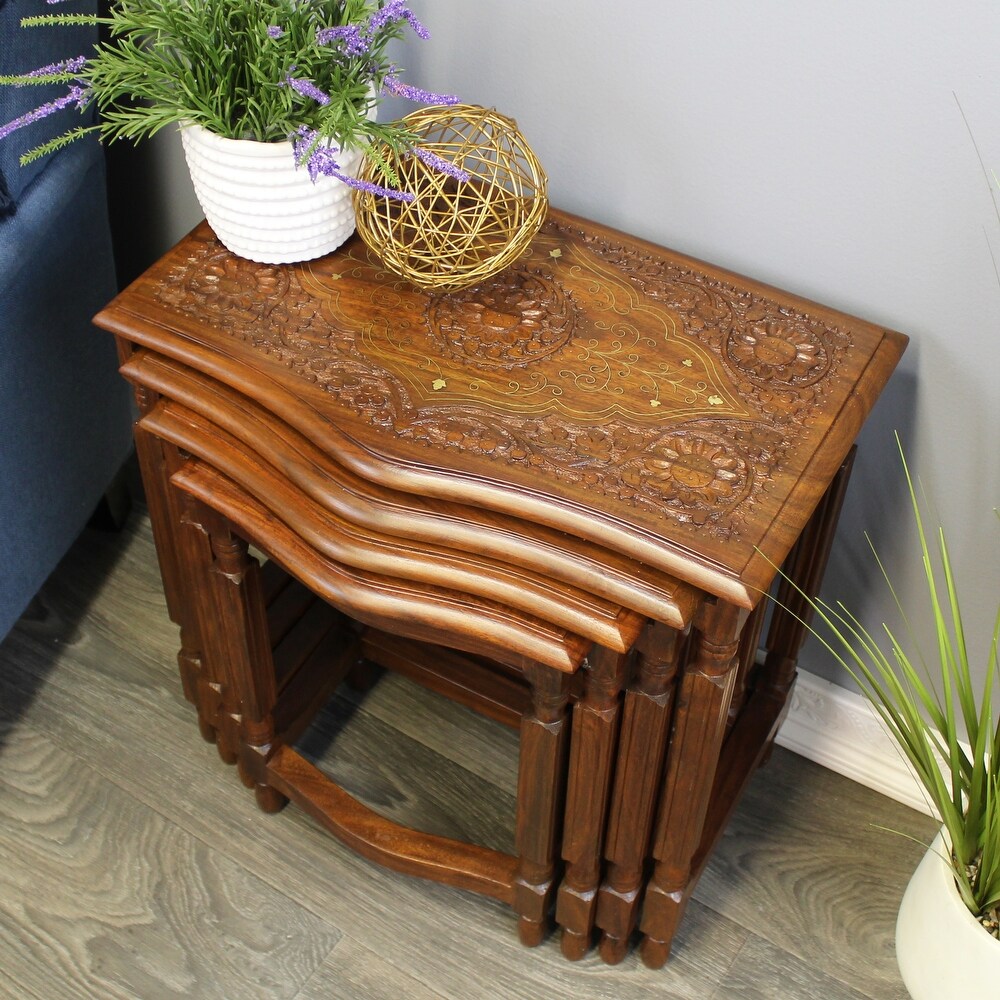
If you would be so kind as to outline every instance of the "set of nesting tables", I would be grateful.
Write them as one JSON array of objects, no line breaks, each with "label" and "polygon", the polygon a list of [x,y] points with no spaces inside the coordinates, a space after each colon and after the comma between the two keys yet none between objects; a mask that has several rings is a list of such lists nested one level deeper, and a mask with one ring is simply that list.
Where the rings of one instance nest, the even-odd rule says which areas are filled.
[{"label": "set of nesting tables", "polygon": [[[555,922],[566,957],[580,958],[596,940],[605,961],[619,962],[635,940],[647,965],[662,966],[696,879],[749,777],[766,755],[788,704],[803,635],[801,594],[817,592],[849,473],[854,438],[904,350],[906,337],[554,210],[528,252],[510,269],[465,292],[426,294],[387,273],[356,238],[330,257],[302,265],[262,266],[232,256],[204,223],[96,317],[118,340],[123,374],[134,385],[140,413],[135,435],[170,615],[180,626],[179,672],[202,729],[269,812],[292,800],[352,848],[379,863],[510,903],[524,944],[537,944]],[[371,663],[399,672],[520,731],[515,855],[408,829],[378,815],[330,780],[294,746],[340,683],[366,684]],[[780,565],[787,575],[762,643],[766,594]]]}]

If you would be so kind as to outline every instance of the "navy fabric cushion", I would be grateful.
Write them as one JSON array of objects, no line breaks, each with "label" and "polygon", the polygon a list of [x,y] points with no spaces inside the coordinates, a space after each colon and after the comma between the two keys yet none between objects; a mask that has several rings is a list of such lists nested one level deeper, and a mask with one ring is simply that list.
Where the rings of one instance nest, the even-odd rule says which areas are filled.
[{"label": "navy fabric cushion", "polygon": [[[72,4],[72,10],[52,7],[43,0],[6,0],[0,4],[0,74],[21,74],[79,55],[89,55],[97,38],[97,28],[87,26],[22,28],[19,23],[23,17],[57,12],[95,14],[98,0],[78,0]],[[22,154],[74,127],[93,124],[96,110],[92,107],[83,114],[73,105],[49,117],[20,129],[0,141],[0,181],[6,202],[19,201],[19,195],[44,168],[44,159],[24,168],[18,162]],[[67,93],[67,86],[51,84],[20,87],[0,86],[0,126],[5,124]]]},{"label": "navy fabric cushion", "polygon": [[103,154],[99,145],[89,137],[46,159],[44,167],[20,193],[16,213],[0,221],[0,496],[0,639],[4,636],[82,528],[131,446],[131,406],[126,384],[118,374],[113,338],[91,326],[90,318],[114,296],[115,284],[105,195]]},{"label": "navy fabric cushion", "polygon": [[11,213],[14,208],[13,200],[10,196],[2,176],[0,176],[0,218]]}]

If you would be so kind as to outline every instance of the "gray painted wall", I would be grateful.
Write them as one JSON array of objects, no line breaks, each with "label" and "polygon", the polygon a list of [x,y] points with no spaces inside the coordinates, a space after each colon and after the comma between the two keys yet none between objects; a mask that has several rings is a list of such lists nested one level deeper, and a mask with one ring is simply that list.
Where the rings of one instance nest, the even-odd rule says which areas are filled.
[{"label": "gray painted wall", "polygon": [[[897,375],[863,432],[861,454],[825,590],[828,600],[843,599],[876,630],[882,620],[895,621],[862,533],[869,530],[909,606],[922,592],[892,432],[899,429],[910,460],[946,526],[981,675],[998,599],[1000,464],[996,433],[1000,414],[1000,287],[990,248],[1000,249],[997,193],[980,164],[970,130],[988,168],[1000,168],[1000,107],[996,54],[1000,37],[1000,6],[985,0],[841,0],[834,4],[808,0],[636,0],[629,4],[527,0],[413,0],[413,7],[431,30],[432,40],[408,45],[398,58],[410,82],[494,107],[515,117],[548,171],[552,203],[907,333],[913,341]],[[159,144],[166,234],[178,238],[199,218],[172,138]],[[805,668],[849,686],[844,672],[813,643],[804,656]],[[916,613],[915,630],[926,639],[926,616]]]}]

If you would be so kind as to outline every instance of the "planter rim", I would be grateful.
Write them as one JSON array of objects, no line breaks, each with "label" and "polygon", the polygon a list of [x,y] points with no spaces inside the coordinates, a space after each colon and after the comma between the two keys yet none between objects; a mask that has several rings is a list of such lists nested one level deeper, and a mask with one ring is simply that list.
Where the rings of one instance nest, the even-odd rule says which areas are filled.
[{"label": "planter rim", "polygon": [[[178,122],[178,130],[182,133],[186,130],[196,131],[204,142],[213,144],[221,148],[231,148],[235,145],[254,147],[258,155],[285,155],[292,147],[292,142],[288,139],[263,142],[252,139],[236,139],[224,136],[214,132],[199,123],[188,120]],[[327,143],[335,151],[349,154],[362,151],[357,146],[349,146],[342,148],[331,143]]]},{"label": "planter rim", "polygon": [[237,146],[243,148],[254,147],[257,155],[275,155],[288,156],[293,144],[288,140],[276,140],[272,142],[262,142],[250,139],[234,139],[220,135],[194,122],[185,122],[178,125],[181,132],[189,130],[199,135],[199,140],[207,144],[213,144],[221,148]]},{"label": "planter rim", "polygon": [[928,848],[928,853],[932,853],[938,863],[934,866],[937,873],[937,877],[942,886],[948,888],[947,897],[960,912],[962,920],[971,928],[975,927],[989,941],[993,942],[996,947],[1000,949],[1000,939],[996,939],[985,929],[977,918],[968,908],[963,901],[955,879],[949,859],[951,855],[951,848],[946,829],[942,827]]}]

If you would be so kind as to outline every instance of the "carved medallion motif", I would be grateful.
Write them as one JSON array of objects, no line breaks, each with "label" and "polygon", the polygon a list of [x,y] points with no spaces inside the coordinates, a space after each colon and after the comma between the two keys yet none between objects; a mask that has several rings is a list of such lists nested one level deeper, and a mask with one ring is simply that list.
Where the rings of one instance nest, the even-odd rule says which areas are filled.
[{"label": "carved medallion motif", "polygon": [[290,288],[287,271],[279,266],[261,265],[249,281],[243,263],[219,245],[205,244],[197,256],[190,256],[183,266],[174,266],[160,295],[162,301],[177,308],[186,309],[191,299],[196,303],[208,321],[217,328],[231,330],[245,328],[263,320],[275,305],[284,299]]},{"label": "carved medallion motif", "polygon": [[[343,251],[317,268],[305,267],[301,273],[304,289],[318,298],[332,327],[355,331],[355,347],[368,359],[397,378],[420,407],[464,406],[523,415],[552,413],[595,423],[621,417],[647,422],[662,422],[662,407],[676,418],[708,415],[745,417],[750,414],[713,356],[688,338],[668,310],[646,306],[622,280],[586,271],[564,259],[557,275],[548,259],[528,258],[506,272],[464,292],[431,296],[387,275],[371,255]],[[589,299],[598,280],[604,296],[596,305]],[[342,294],[344,279],[353,279],[355,294]],[[588,297],[588,309],[577,307],[576,296]]]},{"label": "carved medallion motif", "polygon": [[471,289],[445,295],[435,295],[428,304],[427,316],[431,331],[439,341],[442,351],[479,366],[506,367],[528,364],[547,356],[565,346],[573,334],[575,315],[563,290],[549,277],[518,266]]},{"label": "carved medallion motif", "polygon": [[815,384],[826,374],[830,363],[829,351],[818,335],[804,324],[783,317],[779,319],[767,319],[752,323],[731,333],[726,345],[726,354],[733,364],[749,377],[762,382],[774,381],[791,386],[806,386]]},{"label": "carved medallion motif", "polygon": [[645,295],[672,308],[682,316],[685,332],[715,352],[743,390],[744,398],[758,397],[765,420],[773,424],[795,424],[822,402],[826,377],[852,344],[848,332],[744,289],[682,266],[669,259],[566,226],[554,226],[554,230],[581,241],[614,266]]},{"label": "carved medallion motif", "polygon": [[549,480],[571,483],[723,539],[740,534],[743,513],[757,502],[774,466],[796,441],[850,341],[847,333],[643,250],[550,221],[517,266],[471,289],[448,295],[423,293],[383,271],[378,261],[357,244],[311,266],[274,268],[238,261],[213,241],[202,243],[159,287],[160,300],[244,341],[316,385],[367,424],[421,448],[459,451],[506,465],[538,469]]},{"label": "carved medallion motif", "polygon": [[714,507],[720,503],[728,505],[735,499],[741,499],[749,483],[750,475],[749,465],[742,455],[723,440],[703,433],[676,432],[661,439],[649,448],[641,463],[642,474],[660,482],[665,497],[669,500],[676,499],[684,506],[704,505]]}]

